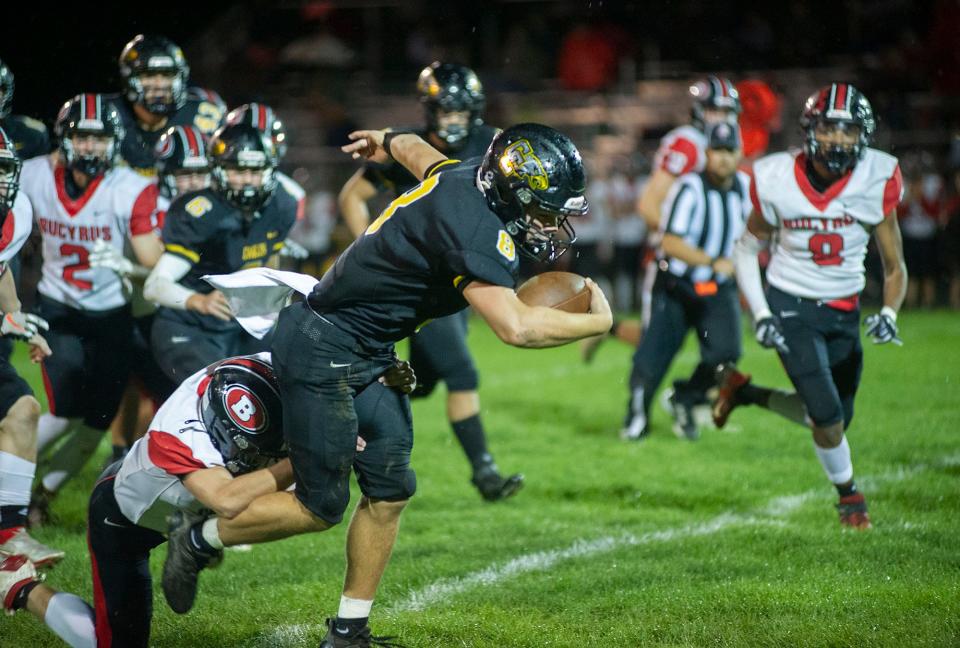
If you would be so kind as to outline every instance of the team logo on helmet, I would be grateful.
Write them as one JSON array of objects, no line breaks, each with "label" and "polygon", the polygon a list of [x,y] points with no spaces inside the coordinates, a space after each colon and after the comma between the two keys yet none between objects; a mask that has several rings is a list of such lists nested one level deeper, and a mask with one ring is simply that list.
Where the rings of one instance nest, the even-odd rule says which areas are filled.
[{"label": "team logo on helmet", "polygon": [[541,191],[549,188],[549,182],[547,173],[541,161],[535,154],[529,140],[521,139],[507,146],[500,158],[499,163],[501,171],[508,177],[516,177],[526,182],[531,189]]},{"label": "team logo on helmet", "polygon": [[267,429],[269,425],[269,419],[266,409],[255,394],[242,385],[232,384],[223,393],[224,409],[234,424],[242,429],[251,433],[257,434]]}]

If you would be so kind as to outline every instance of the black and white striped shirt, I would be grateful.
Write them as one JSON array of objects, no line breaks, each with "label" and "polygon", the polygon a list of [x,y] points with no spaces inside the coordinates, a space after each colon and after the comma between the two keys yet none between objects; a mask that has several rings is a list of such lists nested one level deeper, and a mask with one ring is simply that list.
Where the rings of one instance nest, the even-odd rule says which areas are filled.
[{"label": "black and white striped shirt", "polygon": [[[721,190],[709,184],[704,173],[687,173],[676,180],[664,202],[661,223],[661,232],[674,234],[684,239],[692,247],[701,249],[712,258],[732,256],[735,241],[740,237],[751,209],[749,194],[750,177],[745,173],[738,171],[730,190]],[[675,275],[696,282],[715,280],[724,283],[732,277],[717,276],[709,266],[691,266],[678,259],[667,257],[661,250],[658,254],[660,266]]]}]

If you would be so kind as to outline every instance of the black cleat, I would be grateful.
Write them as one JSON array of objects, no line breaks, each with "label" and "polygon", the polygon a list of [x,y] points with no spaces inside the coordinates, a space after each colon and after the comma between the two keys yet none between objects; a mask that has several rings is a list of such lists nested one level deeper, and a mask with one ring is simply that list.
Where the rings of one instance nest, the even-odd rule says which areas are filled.
[{"label": "black cleat", "polygon": [[319,648],[369,648],[373,647],[386,648],[404,648],[401,644],[394,642],[395,637],[389,636],[372,636],[368,625],[353,634],[345,637],[335,633],[335,619],[327,618],[326,623],[328,631],[321,643]]},{"label": "black cleat", "polygon": [[511,475],[505,478],[499,473],[495,465],[490,464],[475,471],[471,480],[473,484],[479,491],[483,498],[488,501],[498,501],[506,499],[517,493],[522,487],[524,483],[524,476],[519,473]]},{"label": "black cleat", "polygon": [[168,518],[168,543],[167,556],[163,566],[162,577],[162,587],[167,604],[175,613],[184,614],[192,608],[196,597],[199,573],[203,568],[217,566],[222,560],[223,552],[219,551],[213,554],[206,554],[194,547],[190,539],[191,527],[198,522],[202,521],[205,517],[183,511],[177,511]]},{"label": "black cleat", "polygon": [[694,403],[675,390],[669,399],[670,407],[674,421],[672,428],[675,435],[680,438],[695,441],[700,438],[700,432],[694,414]]}]

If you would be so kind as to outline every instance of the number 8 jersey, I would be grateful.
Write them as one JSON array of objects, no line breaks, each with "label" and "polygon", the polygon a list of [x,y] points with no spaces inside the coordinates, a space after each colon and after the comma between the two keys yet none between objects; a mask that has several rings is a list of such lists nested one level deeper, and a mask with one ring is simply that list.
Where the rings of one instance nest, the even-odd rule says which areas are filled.
[{"label": "number 8 jersey", "polygon": [[766,276],[769,284],[789,294],[803,298],[833,300],[858,295],[865,285],[864,260],[871,231],[899,204],[903,193],[902,180],[897,158],[868,147],[864,155],[851,171],[821,193],[812,186],[807,176],[805,155],[794,152],[776,153],[758,160],[754,166],[754,182],[750,185],[753,208],[777,231]]},{"label": "number 8 jersey", "polygon": [[89,311],[103,311],[117,308],[127,303],[130,297],[119,276],[111,270],[104,268],[90,269],[88,258],[98,238],[102,239],[123,254],[126,237],[149,233],[156,228],[158,189],[153,180],[141,176],[125,167],[114,168],[93,180],[76,199],[70,197],[65,186],[67,170],[63,165],[55,165],[53,156],[43,156],[28,160],[23,165],[20,190],[27,195],[33,207],[34,217],[42,236],[43,265],[38,290],[43,295],[72,308]]}]

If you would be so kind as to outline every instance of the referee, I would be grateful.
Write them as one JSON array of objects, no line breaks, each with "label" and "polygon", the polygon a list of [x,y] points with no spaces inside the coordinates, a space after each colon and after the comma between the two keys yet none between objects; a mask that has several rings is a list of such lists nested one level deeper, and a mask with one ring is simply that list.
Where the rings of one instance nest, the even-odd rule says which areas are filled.
[{"label": "referee", "polygon": [[650,322],[634,355],[630,381],[630,400],[622,437],[628,440],[641,440],[649,434],[649,412],[653,397],[690,328],[696,329],[702,360],[688,381],[678,381],[671,399],[675,420],[673,428],[677,435],[692,440],[699,438],[699,431],[692,415],[693,405],[706,400],[705,391],[714,385],[714,371],[719,364],[739,358],[741,351],[740,310],[731,254],[750,211],[749,176],[736,170],[741,158],[740,134],[737,125],[723,122],[707,127],[707,165],[702,173],[687,173],[678,179],[664,203],[661,224],[663,238],[658,255],[658,269],[653,290]]}]

